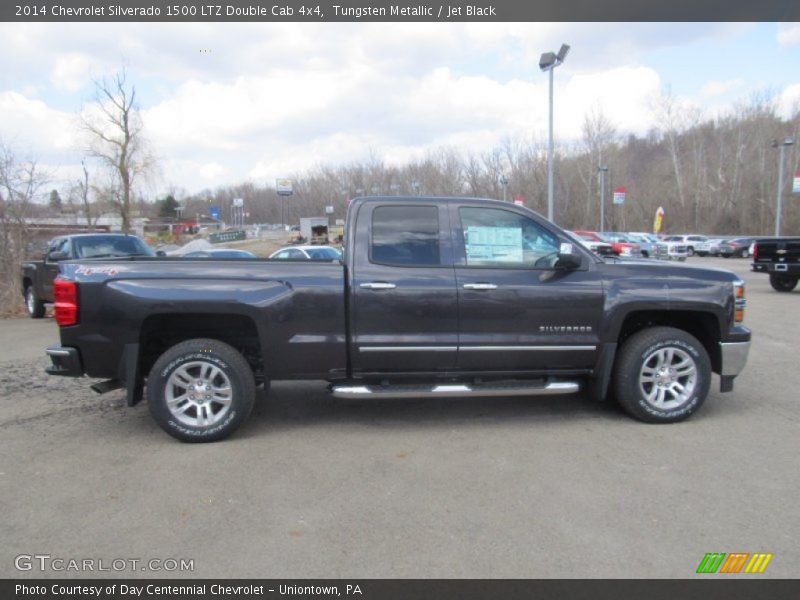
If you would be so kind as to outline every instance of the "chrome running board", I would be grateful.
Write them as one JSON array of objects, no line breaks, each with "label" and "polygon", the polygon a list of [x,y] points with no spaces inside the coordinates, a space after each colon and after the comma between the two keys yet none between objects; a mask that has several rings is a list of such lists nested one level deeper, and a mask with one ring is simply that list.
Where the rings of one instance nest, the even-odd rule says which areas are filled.
[{"label": "chrome running board", "polygon": [[525,382],[521,381],[509,382],[487,383],[478,385],[461,383],[445,384],[403,384],[381,385],[332,385],[331,390],[334,397],[345,399],[384,398],[462,397],[501,397],[551,395],[571,394],[580,391],[580,383],[575,381],[549,381]]}]

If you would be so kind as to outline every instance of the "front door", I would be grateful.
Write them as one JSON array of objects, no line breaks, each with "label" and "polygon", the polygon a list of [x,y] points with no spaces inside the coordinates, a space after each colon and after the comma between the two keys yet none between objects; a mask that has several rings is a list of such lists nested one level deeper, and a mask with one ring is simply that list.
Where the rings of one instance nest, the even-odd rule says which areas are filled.
[{"label": "front door", "polygon": [[555,264],[562,243],[571,241],[559,237],[555,231],[520,210],[501,207],[493,208],[465,203],[451,206],[451,220],[454,224],[454,245],[460,326],[458,364],[460,369],[491,371],[530,371],[559,368],[590,368],[594,366],[599,348],[598,334],[603,307],[602,282],[590,256],[586,254],[581,268],[572,270],[555,269]]}]

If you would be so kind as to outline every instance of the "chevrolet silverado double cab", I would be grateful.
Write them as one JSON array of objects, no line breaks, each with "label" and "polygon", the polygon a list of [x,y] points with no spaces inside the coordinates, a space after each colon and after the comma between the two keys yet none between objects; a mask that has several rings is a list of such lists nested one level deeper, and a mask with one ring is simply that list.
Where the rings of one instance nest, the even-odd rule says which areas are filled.
[{"label": "chevrolet silverado double cab", "polygon": [[800,279],[800,238],[787,238],[772,238],[758,239],[754,242],[752,271],[770,274],[770,283],[774,290],[781,292],[792,292]]},{"label": "chevrolet silverado double cab", "polygon": [[256,259],[191,261],[154,258],[61,263],[55,287],[55,315],[60,327],[61,344],[48,348],[50,374],[106,379],[92,386],[98,392],[125,387],[129,406],[137,403],[146,391],[150,413],[164,430],[183,441],[210,441],[226,437],[245,421],[253,406],[257,386],[276,380],[325,379],[338,398],[517,396],[569,394],[584,389],[597,400],[613,395],[629,414],[642,421],[664,423],[682,420],[696,411],[707,397],[713,372],[720,374],[720,391],[730,391],[748,356],[751,332],[743,326],[745,284],[729,271],[597,256],[552,223],[524,207],[485,199],[373,197],[354,199],[348,210],[343,259],[324,262]]},{"label": "chevrolet silverado double cab", "polygon": [[53,303],[53,283],[59,271],[59,263],[63,261],[86,258],[101,258],[131,256],[155,256],[152,250],[139,238],[131,235],[110,233],[87,233],[61,236],[53,238],[48,244],[43,260],[25,262],[21,268],[21,289],[28,313],[31,318],[42,318],[45,314],[45,303]]}]

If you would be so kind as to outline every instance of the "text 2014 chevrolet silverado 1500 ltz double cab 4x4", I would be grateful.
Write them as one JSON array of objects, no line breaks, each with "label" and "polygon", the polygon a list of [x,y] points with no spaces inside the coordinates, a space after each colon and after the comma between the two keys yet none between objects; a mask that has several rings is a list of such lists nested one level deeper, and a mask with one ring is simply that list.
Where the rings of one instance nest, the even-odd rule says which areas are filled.
[{"label": "text 2014 chevrolet silverado 1500 ltz double cab 4x4", "polygon": [[92,387],[99,392],[124,386],[131,406],[140,400],[146,387],[151,416],[171,435],[186,442],[222,439],[242,424],[253,408],[256,386],[273,380],[326,379],[334,396],[346,398],[445,396],[531,396],[575,393],[582,388],[599,400],[611,394],[632,417],[649,422],[675,422],[695,413],[707,397],[713,371],[720,375],[721,391],[729,391],[747,359],[751,332],[743,326],[744,283],[729,271],[596,256],[561,229],[530,210],[498,201],[466,198],[376,197],[355,199],[348,209],[344,259],[326,262],[248,259],[202,262],[154,258],[62,263],[55,289],[55,314],[60,326],[61,344],[48,349],[51,374],[108,379]]}]

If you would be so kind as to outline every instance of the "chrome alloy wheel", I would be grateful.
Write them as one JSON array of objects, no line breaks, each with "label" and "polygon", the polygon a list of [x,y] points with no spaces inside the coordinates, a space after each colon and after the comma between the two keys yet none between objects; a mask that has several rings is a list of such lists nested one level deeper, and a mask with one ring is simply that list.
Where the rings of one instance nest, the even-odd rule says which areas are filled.
[{"label": "chrome alloy wheel", "polygon": [[177,420],[186,425],[197,427],[207,427],[215,424],[224,419],[231,407],[233,391],[230,380],[222,370],[212,363],[204,361],[192,361],[182,365],[171,374],[167,382],[165,395],[169,411]]},{"label": "chrome alloy wheel", "polygon": [[670,410],[675,409],[687,403],[692,397],[697,381],[697,368],[694,360],[690,354],[680,348],[672,347],[665,347],[654,351],[643,361],[639,376],[639,386],[645,400],[652,406],[661,410]]}]

